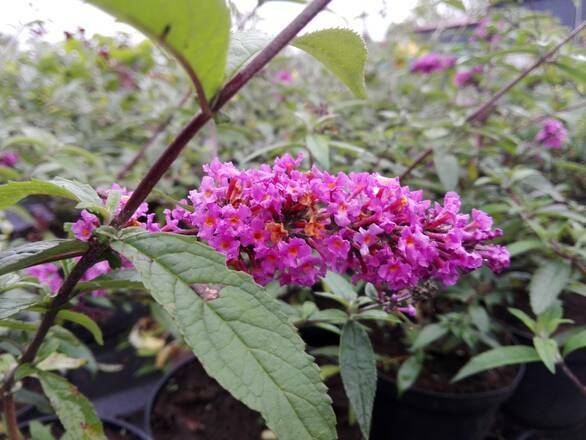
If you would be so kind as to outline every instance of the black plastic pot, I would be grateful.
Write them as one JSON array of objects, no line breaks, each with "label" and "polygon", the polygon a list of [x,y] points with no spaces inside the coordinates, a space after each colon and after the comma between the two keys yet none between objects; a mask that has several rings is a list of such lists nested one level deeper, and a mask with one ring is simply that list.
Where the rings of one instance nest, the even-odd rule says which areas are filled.
[{"label": "black plastic pot", "polygon": [[[133,440],[151,440],[151,437],[146,434],[141,430],[135,426],[128,423],[124,421],[111,418],[102,417],[101,419],[104,426],[108,426],[114,430],[123,431],[132,434]],[[53,423],[59,423],[58,418],[52,415],[34,419],[44,424]],[[27,432],[30,421],[20,424],[19,425],[19,430]]]},{"label": "black plastic pot", "polygon": [[[525,375],[513,395],[504,408],[507,413],[522,423],[531,427],[547,430],[567,430],[586,425],[586,399],[566,375],[558,368],[556,374],[552,374],[540,362],[527,363]],[[586,382],[586,350],[579,350],[567,357],[565,362],[572,371],[582,382]],[[516,331],[516,336],[520,343],[527,345],[532,345],[530,335]],[[586,432],[583,432],[582,438],[586,438]]]},{"label": "black plastic pot", "polygon": [[525,367],[521,365],[514,380],[509,386],[493,391],[461,394],[445,393],[416,389],[409,389],[401,398],[397,398],[397,389],[394,379],[387,375],[379,373],[376,408],[376,412],[386,416],[375,418],[372,440],[394,438],[405,440],[420,440],[424,439],[445,440],[480,440],[485,438],[489,431],[496,413],[500,405],[511,396],[524,375]]}]

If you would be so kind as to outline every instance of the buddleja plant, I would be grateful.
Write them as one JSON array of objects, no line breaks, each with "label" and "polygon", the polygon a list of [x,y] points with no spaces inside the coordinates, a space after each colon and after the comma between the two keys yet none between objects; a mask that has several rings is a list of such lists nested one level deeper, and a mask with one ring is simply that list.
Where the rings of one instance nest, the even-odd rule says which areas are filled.
[{"label": "buddleja plant", "polygon": [[[170,6],[161,0],[135,1],[96,0],[91,2],[141,30],[177,59],[192,80],[201,110],[172,142],[143,178],[133,193],[127,193],[118,187],[99,193],[87,185],[65,180],[13,182],[0,187],[0,208],[7,208],[30,194],[43,194],[75,200],[83,211],[82,220],[72,227],[78,240],[54,240],[32,243],[5,251],[0,257],[0,273],[5,274],[43,263],[78,257],[57,291],[46,295],[0,296],[1,323],[32,332],[30,342],[19,356],[3,356],[1,395],[9,439],[20,439],[15,413],[14,393],[22,379],[32,376],[39,380],[69,438],[84,439],[105,439],[101,424],[90,402],[63,378],[43,368],[44,347],[55,326],[56,319],[66,313],[70,301],[80,292],[79,283],[89,268],[117,253],[135,266],[138,279],[176,322],[185,339],[210,375],[242,402],[261,413],[269,427],[282,439],[332,439],[336,437],[334,415],[318,370],[304,350],[304,344],[272,298],[246,274],[228,269],[223,256],[191,237],[164,232],[154,233],[131,227],[137,226],[144,200],[195,134],[286,45],[293,44],[314,56],[356,93],[365,96],[363,70],[366,57],[365,45],[353,32],[342,30],[326,30],[296,38],[299,31],[331,1],[314,0],[281,33],[271,40],[230,33],[230,11],[223,0],[183,0]],[[93,287],[130,287],[134,281],[113,271],[108,277],[92,281]],[[42,312],[40,322],[21,323],[9,319],[21,311],[33,309]],[[213,300],[201,294],[200,285],[216,285],[220,295]],[[347,41],[342,54],[339,38]],[[89,228],[99,222],[100,228]]]}]

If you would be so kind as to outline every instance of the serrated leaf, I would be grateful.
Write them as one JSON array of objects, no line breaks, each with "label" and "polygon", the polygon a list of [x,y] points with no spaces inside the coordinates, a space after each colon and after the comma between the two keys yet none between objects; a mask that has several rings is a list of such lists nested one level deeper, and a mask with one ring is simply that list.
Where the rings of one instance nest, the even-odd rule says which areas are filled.
[{"label": "serrated leaf", "polygon": [[440,324],[428,324],[419,332],[412,345],[411,350],[414,352],[423,348],[448,333],[448,329]]},{"label": "serrated leaf", "polygon": [[41,298],[37,295],[23,291],[15,292],[13,291],[0,295],[0,321],[14,315],[40,302]]},{"label": "serrated leaf", "polygon": [[440,180],[446,191],[454,191],[458,185],[460,169],[458,159],[453,155],[436,153],[434,156],[434,162],[436,171]]},{"label": "serrated leaf", "polygon": [[237,73],[248,61],[265,47],[271,40],[271,38],[265,34],[257,31],[242,31],[232,33],[230,37],[230,45],[228,50],[228,54],[226,66],[225,76],[228,80]]},{"label": "serrated leaf", "polygon": [[78,440],[107,440],[103,432],[102,424],[89,400],[81,394],[77,388],[60,376],[53,373],[40,370],[36,370],[36,374],[39,379],[44,392],[48,398],[67,434],[70,438],[74,438]]},{"label": "serrated leaf", "polygon": [[521,345],[509,346],[499,347],[482,353],[470,359],[467,364],[463,366],[452,380],[453,383],[480,372],[507,365],[511,365],[532,362],[539,362],[540,358],[536,350],[532,347]]},{"label": "serrated leaf", "polygon": [[57,239],[44,241],[28,243],[0,252],[0,275],[12,272],[49,261],[54,261],[81,255],[88,249],[87,243],[76,240],[66,240]]},{"label": "serrated leaf", "polygon": [[375,356],[368,335],[361,325],[353,321],[349,321],[344,326],[340,340],[339,359],[340,371],[346,394],[357,419],[364,439],[370,438],[371,419],[377,382],[377,378]]},{"label": "serrated leaf", "polygon": [[402,395],[406,390],[410,388],[417,379],[421,371],[423,364],[423,356],[418,356],[412,355],[403,362],[397,373],[397,386],[399,395]]},{"label": "serrated leaf", "polygon": [[330,165],[328,138],[326,136],[309,134],[306,137],[306,142],[307,148],[311,155],[320,166],[322,168],[328,170]]},{"label": "serrated leaf", "polygon": [[91,280],[78,283],[75,290],[86,292],[101,289],[121,289],[144,290],[145,288],[137,272],[131,269],[122,269],[109,272]]},{"label": "serrated leaf", "polygon": [[555,365],[559,356],[559,353],[556,341],[552,339],[540,337],[533,337],[533,343],[535,348],[539,356],[548,370],[553,374],[555,374]]},{"label": "serrated leaf", "polygon": [[230,35],[230,12],[224,0],[176,0],[171,4],[164,0],[86,0],[138,29],[174,56],[192,79],[197,76],[209,101],[216,94],[223,82]]},{"label": "serrated leaf", "polygon": [[103,345],[103,335],[101,330],[97,324],[88,316],[82,313],[69,310],[60,310],[57,315],[57,318],[70,321],[75,323],[83,327],[91,333],[95,340],[99,345]]},{"label": "serrated leaf", "polygon": [[367,97],[364,74],[367,57],[367,49],[362,39],[353,31],[346,29],[325,29],[304,35],[293,40],[292,45],[308,53],[319,61],[342,81],[352,92],[356,97],[363,98]]},{"label": "serrated leaf", "polygon": [[327,290],[343,299],[349,303],[357,298],[357,294],[353,285],[349,282],[341,275],[334,272],[328,271],[324,277],[322,277],[322,281],[325,286]]},{"label": "serrated leaf", "polygon": [[[335,421],[330,401],[319,375],[319,371],[309,356],[304,353],[304,344],[273,298],[256,285],[247,274],[226,269],[224,256],[191,237],[161,233],[138,233],[111,244],[113,248],[131,260],[139,273],[146,288],[175,320],[185,339],[210,376],[214,377],[223,387],[248,406],[262,414],[268,426],[281,439],[332,439],[336,438]],[[200,297],[202,285],[217,291],[214,299]]]},{"label": "serrated leaf", "polygon": [[586,347],[586,329],[569,338],[564,345],[563,354],[564,357],[575,351]]},{"label": "serrated leaf", "polygon": [[571,267],[565,262],[557,260],[546,262],[537,269],[532,278],[529,286],[530,302],[533,313],[537,316],[551,306],[565,287],[569,280],[571,272]]}]

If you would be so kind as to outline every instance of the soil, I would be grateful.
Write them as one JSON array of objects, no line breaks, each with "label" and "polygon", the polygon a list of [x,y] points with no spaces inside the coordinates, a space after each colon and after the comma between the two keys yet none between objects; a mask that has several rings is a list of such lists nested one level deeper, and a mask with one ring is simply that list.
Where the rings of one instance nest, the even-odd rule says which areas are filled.
[{"label": "soil", "polygon": [[183,440],[187,439],[202,440],[259,440],[265,428],[261,416],[235,399],[213,379],[207,375],[199,363],[194,361],[183,366],[172,376],[160,393],[154,405],[151,420],[152,437],[158,440]]},{"label": "soil", "polygon": [[[455,374],[470,360],[470,356],[463,347],[461,350],[454,350],[447,354],[434,353],[432,358],[425,362],[421,373],[413,386],[414,389],[437,392],[459,394],[491,391],[503,388],[513,383],[519,368],[515,366],[506,366],[494,369],[477,374],[455,383],[450,383]],[[372,339],[375,351],[380,355],[401,360],[409,355],[408,351],[402,342],[403,338],[402,331],[398,328],[387,328],[384,335],[378,330],[373,332]],[[383,373],[395,381],[396,371],[387,368]]]}]

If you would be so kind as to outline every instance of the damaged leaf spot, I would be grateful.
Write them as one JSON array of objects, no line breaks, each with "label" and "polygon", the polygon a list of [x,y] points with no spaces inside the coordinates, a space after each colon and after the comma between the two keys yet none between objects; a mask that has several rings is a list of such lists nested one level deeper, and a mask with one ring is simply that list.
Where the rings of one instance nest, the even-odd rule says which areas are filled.
[{"label": "damaged leaf spot", "polygon": [[210,301],[218,298],[221,290],[224,286],[212,284],[203,284],[195,283],[190,286],[194,291],[199,296],[205,301]]},{"label": "damaged leaf spot", "polygon": [[164,28],[161,35],[161,40],[163,40],[164,41],[167,37],[171,30],[171,25],[169,24],[167,24]]}]

